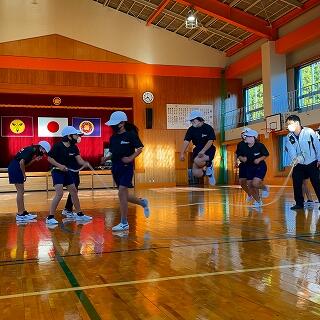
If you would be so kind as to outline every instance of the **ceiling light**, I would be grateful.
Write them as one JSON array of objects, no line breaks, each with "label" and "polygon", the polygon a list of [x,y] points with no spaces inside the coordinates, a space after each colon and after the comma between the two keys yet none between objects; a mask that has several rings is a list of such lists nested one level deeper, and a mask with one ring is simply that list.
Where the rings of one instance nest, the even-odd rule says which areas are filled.
[{"label": "ceiling light", "polygon": [[185,27],[188,29],[193,29],[198,27],[198,22],[197,18],[193,9],[190,9],[186,18],[185,23]]}]

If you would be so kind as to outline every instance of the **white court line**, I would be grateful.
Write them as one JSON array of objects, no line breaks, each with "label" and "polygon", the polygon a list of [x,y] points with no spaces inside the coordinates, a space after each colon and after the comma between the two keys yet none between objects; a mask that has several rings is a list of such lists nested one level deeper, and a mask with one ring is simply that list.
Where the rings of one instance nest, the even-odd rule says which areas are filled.
[{"label": "white court line", "polygon": [[224,271],[208,273],[201,273],[176,276],[146,279],[131,281],[118,282],[103,284],[91,285],[75,287],[49,290],[30,292],[0,296],[0,300],[16,298],[20,298],[32,296],[37,296],[51,294],[69,292],[101,288],[113,287],[131,285],[135,285],[147,283],[185,279],[198,278],[214,276],[235,274],[251,272],[268,271],[273,270],[294,268],[315,266],[319,266],[320,262],[316,262],[312,263],[296,264],[267,267],[254,268]]}]

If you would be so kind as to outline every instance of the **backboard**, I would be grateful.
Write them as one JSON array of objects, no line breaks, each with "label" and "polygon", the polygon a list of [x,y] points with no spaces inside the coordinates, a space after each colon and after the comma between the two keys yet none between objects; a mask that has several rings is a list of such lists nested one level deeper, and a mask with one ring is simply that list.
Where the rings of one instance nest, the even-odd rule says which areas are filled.
[{"label": "backboard", "polygon": [[282,129],[281,114],[279,113],[280,114],[276,114],[269,116],[268,116],[265,118],[266,122],[266,132],[268,133],[272,132],[281,131]]}]

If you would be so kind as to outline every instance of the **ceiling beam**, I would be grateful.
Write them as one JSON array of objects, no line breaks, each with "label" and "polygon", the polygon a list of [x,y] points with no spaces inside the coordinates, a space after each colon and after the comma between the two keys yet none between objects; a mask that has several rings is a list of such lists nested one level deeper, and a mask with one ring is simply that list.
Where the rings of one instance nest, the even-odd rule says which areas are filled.
[{"label": "ceiling beam", "polygon": [[295,19],[311,9],[319,5],[319,0],[309,0],[305,2],[304,2],[301,8],[298,8],[294,9],[278,19],[272,23],[273,28],[279,28],[291,21]]},{"label": "ceiling beam", "polygon": [[313,41],[318,41],[320,38],[320,18],[317,18],[295,30],[287,34],[275,42],[276,50],[277,54],[285,54],[293,51],[299,48],[304,46]]},{"label": "ceiling beam", "polygon": [[246,47],[254,43],[260,39],[262,39],[256,35],[252,34],[247,38],[242,41],[242,43],[238,44],[237,44],[226,50],[226,56],[229,57],[245,48]]},{"label": "ceiling beam", "polygon": [[155,19],[162,13],[164,9],[170,1],[171,0],[163,0],[159,5],[157,8],[148,19],[146,23],[147,26],[150,26]]},{"label": "ceiling beam", "polygon": [[302,3],[301,3],[297,0],[279,0],[282,2],[295,7],[297,8],[301,8],[302,7]]},{"label": "ceiling beam", "polygon": [[[309,0],[305,2],[304,2],[301,8],[298,8],[294,9],[273,22],[272,25],[273,29],[277,29],[288,23],[293,20],[300,16],[306,12],[319,5],[319,0]],[[240,51],[249,45],[255,42],[260,39],[256,35],[252,35],[243,41],[243,44],[238,44],[230,48],[226,51],[226,56],[231,56],[236,53]]]},{"label": "ceiling beam", "polygon": [[267,21],[260,18],[254,16],[239,9],[232,7],[217,0],[175,0],[175,1],[187,6],[193,7],[196,10],[210,16],[215,17],[228,23],[255,34],[263,38],[272,39],[274,38],[274,33],[271,27],[269,27]]}]

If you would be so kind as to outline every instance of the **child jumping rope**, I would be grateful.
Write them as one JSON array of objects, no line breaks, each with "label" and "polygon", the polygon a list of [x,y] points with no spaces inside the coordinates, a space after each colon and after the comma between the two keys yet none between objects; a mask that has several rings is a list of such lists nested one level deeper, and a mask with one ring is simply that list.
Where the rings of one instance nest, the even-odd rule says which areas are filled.
[{"label": "child jumping rope", "polygon": [[118,189],[118,193],[120,204],[120,209],[121,219],[120,223],[112,228],[112,231],[120,231],[129,230],[129,226],[127,218],[128,212],[128,202],[142,206],[144,209],[144,214],[147,219],[149,217],[150,213],[147,200],[138,198],[134,195],[128,193],[128,188],[133,188],[132,182],[134,171],[134,159],[142,153],[143,145],[138,136],[138,130],[135,125],[128,122],[127,115],[121,111],[116,111],[111,114],[109,121],[105,123],[113,129],[113,134],[110,139],[110,147],[109,145],[110,152],[107,157],[102,158],[103,163],[107,160],[111,159],[112,163],[112,175]]},{"label": "child jumping rope", "polygon": [[257,131],[251,129],[247,129],[244,134],[246,146],[243,151],[241,156],[238,157],[241,162],[246,163],[247,179],[250,193],[254,199],[253,207],[258,208],[262,206],[262,202],[260,196],[259,190],[262,189],[262,198],[269,197],[269,188],[263,184],[263,180],[266,174],[267,170],[267,166],[265,160],[269,155],[268,151],[264,144],[260,143],[257,139],[258,135]]},{"label": "child jumping rope", "polygon": [[212,163],[215,153],[216,149],[212,142],[216,139],[215,133],[212,127],[204,122],[204,117],[202,113],[198,110],[192,110],[187,119],[191,122],[192,126],[188,128],[181,148],[180,159],[182,161],[184,161],[184,154],[191,140],[194,145],[193,154],[193,163],[192,172],[193,176],[200,178],[204,176],[204,175],[208,176],[210,185],[215,185],[214,169]]}]

